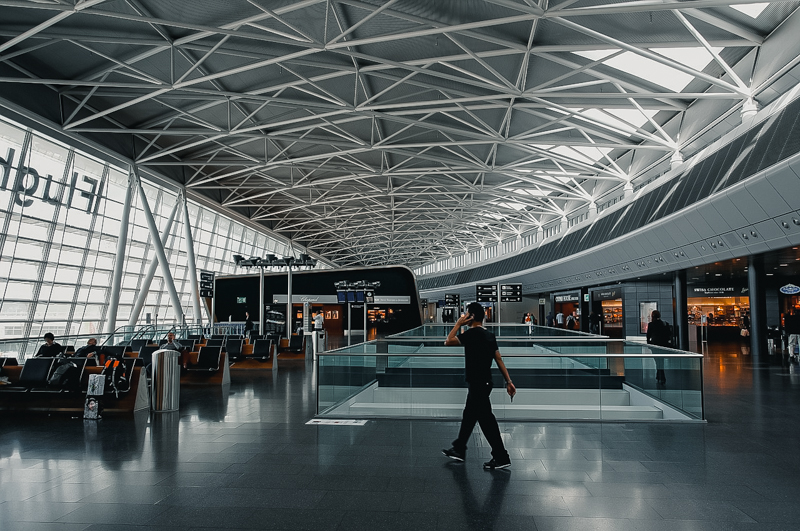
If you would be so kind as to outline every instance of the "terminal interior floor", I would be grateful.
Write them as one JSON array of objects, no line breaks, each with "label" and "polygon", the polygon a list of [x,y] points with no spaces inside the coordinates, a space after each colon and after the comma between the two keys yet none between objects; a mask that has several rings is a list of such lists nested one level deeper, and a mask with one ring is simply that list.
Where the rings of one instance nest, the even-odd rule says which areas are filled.
[{"label": "terminal interior floor", "polygon": [[307,529],[532,530],[797,529],[800,525],[800,372],[782,365],[778,356],[755,360],[738,343],[713,348],[705,360],[707,424],[633,423],[500,423],[512,460],[511,470],[484,472],[481,464],[489,458],[488,447],[476,428],[465,464],[449,461],[439,453],[456,436],[456,422],[380,420],[361,426],[306,426],[315,411],[313,365],[283,363],[274,376],[234,378],[229,391],[182,388],[180,412],[94,422],[53,416],[3,416],[0,437],[0,530],[88,529]]}]

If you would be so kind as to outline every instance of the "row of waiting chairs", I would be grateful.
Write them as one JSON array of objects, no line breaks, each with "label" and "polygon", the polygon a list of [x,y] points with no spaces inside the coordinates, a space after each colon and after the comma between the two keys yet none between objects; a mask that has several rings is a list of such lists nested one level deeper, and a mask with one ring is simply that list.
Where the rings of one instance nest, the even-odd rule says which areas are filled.
[{"label": "row of waiting chairs", "polygon": [[[70,358],[71,362],[75,364],[79,373],[77,380],[78,384],[71,389],[66,388],[52,389],[48,387],[48,382],[53,372],[59,365],[55,362],[63,358],[41,357],[27,359],[21,369],[18,383],[8,391],[31,391],[57,393],[73,391],[78,392],[82,389],[85,372],[89,359],[85,358]],[[136,361],[133,357],[122,360],[126,365],[126,373],[131,375]],[[120,392],[126,392],[130,390],[132,378],[128,378],[128,389],[120,389]]]}]

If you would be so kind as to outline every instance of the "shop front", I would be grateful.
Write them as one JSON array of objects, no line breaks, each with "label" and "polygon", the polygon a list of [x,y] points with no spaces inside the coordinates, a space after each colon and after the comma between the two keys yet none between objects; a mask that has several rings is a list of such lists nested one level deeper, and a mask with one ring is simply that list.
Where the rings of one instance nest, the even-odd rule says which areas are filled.
[{"label": "shop front", "polygon": [[717,342],[741,339],[742,329],[749,328],[749,319],[750,305],[747,286],[690,285],[687,299],[689,334],[691,342],[704,341]]},{"label": "shop front", "polygon": [[552,304],[554,316],[561,316],[561,322],[556,321],[556,326],[562,328],[567,328],[570,314],[575,319],[574,330],[580,330],[581,308],[580,310],[581,297],[581,293],[578,289],[573,291],[557,293],[553,294]]},{"label": "shop front", "polygon": [[603,287],[592,290],[591,294],[592,304],[591,311],[600,316],[599,331],[595,332],[613,338],[623,338],[625,334],[623,325],[624,321],[623,316],[623,289],[619,286],[612,287]]}]

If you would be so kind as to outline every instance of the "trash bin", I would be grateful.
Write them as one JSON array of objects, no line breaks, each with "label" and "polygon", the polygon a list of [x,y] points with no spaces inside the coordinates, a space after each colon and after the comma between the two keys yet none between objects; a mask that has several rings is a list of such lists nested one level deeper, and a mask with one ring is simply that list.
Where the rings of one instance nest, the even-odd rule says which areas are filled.
[{"label": "trash bin", "polygon": [[313,355],[316,356],[320,352],[325,351],[325,334],[324,330],[316,330],[312,332]]},{"label": "trash bin", "polygon": [[153,410],[157,412],[164,412],[177,411],[179,407],[180,381],[180,353],[173,350],[158,350],[153,353],[151,393]]}]

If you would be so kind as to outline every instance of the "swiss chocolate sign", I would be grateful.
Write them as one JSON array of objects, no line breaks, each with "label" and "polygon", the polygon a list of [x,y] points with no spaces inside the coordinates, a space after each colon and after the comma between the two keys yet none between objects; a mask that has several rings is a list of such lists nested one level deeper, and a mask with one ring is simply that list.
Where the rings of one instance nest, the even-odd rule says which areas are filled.
[{"label": "swiss chocolate sign", "polygon": [[717,286],[691,286],[690,293],[696,296],[733,296],[746,295],[749,290],[747,287]]}]

